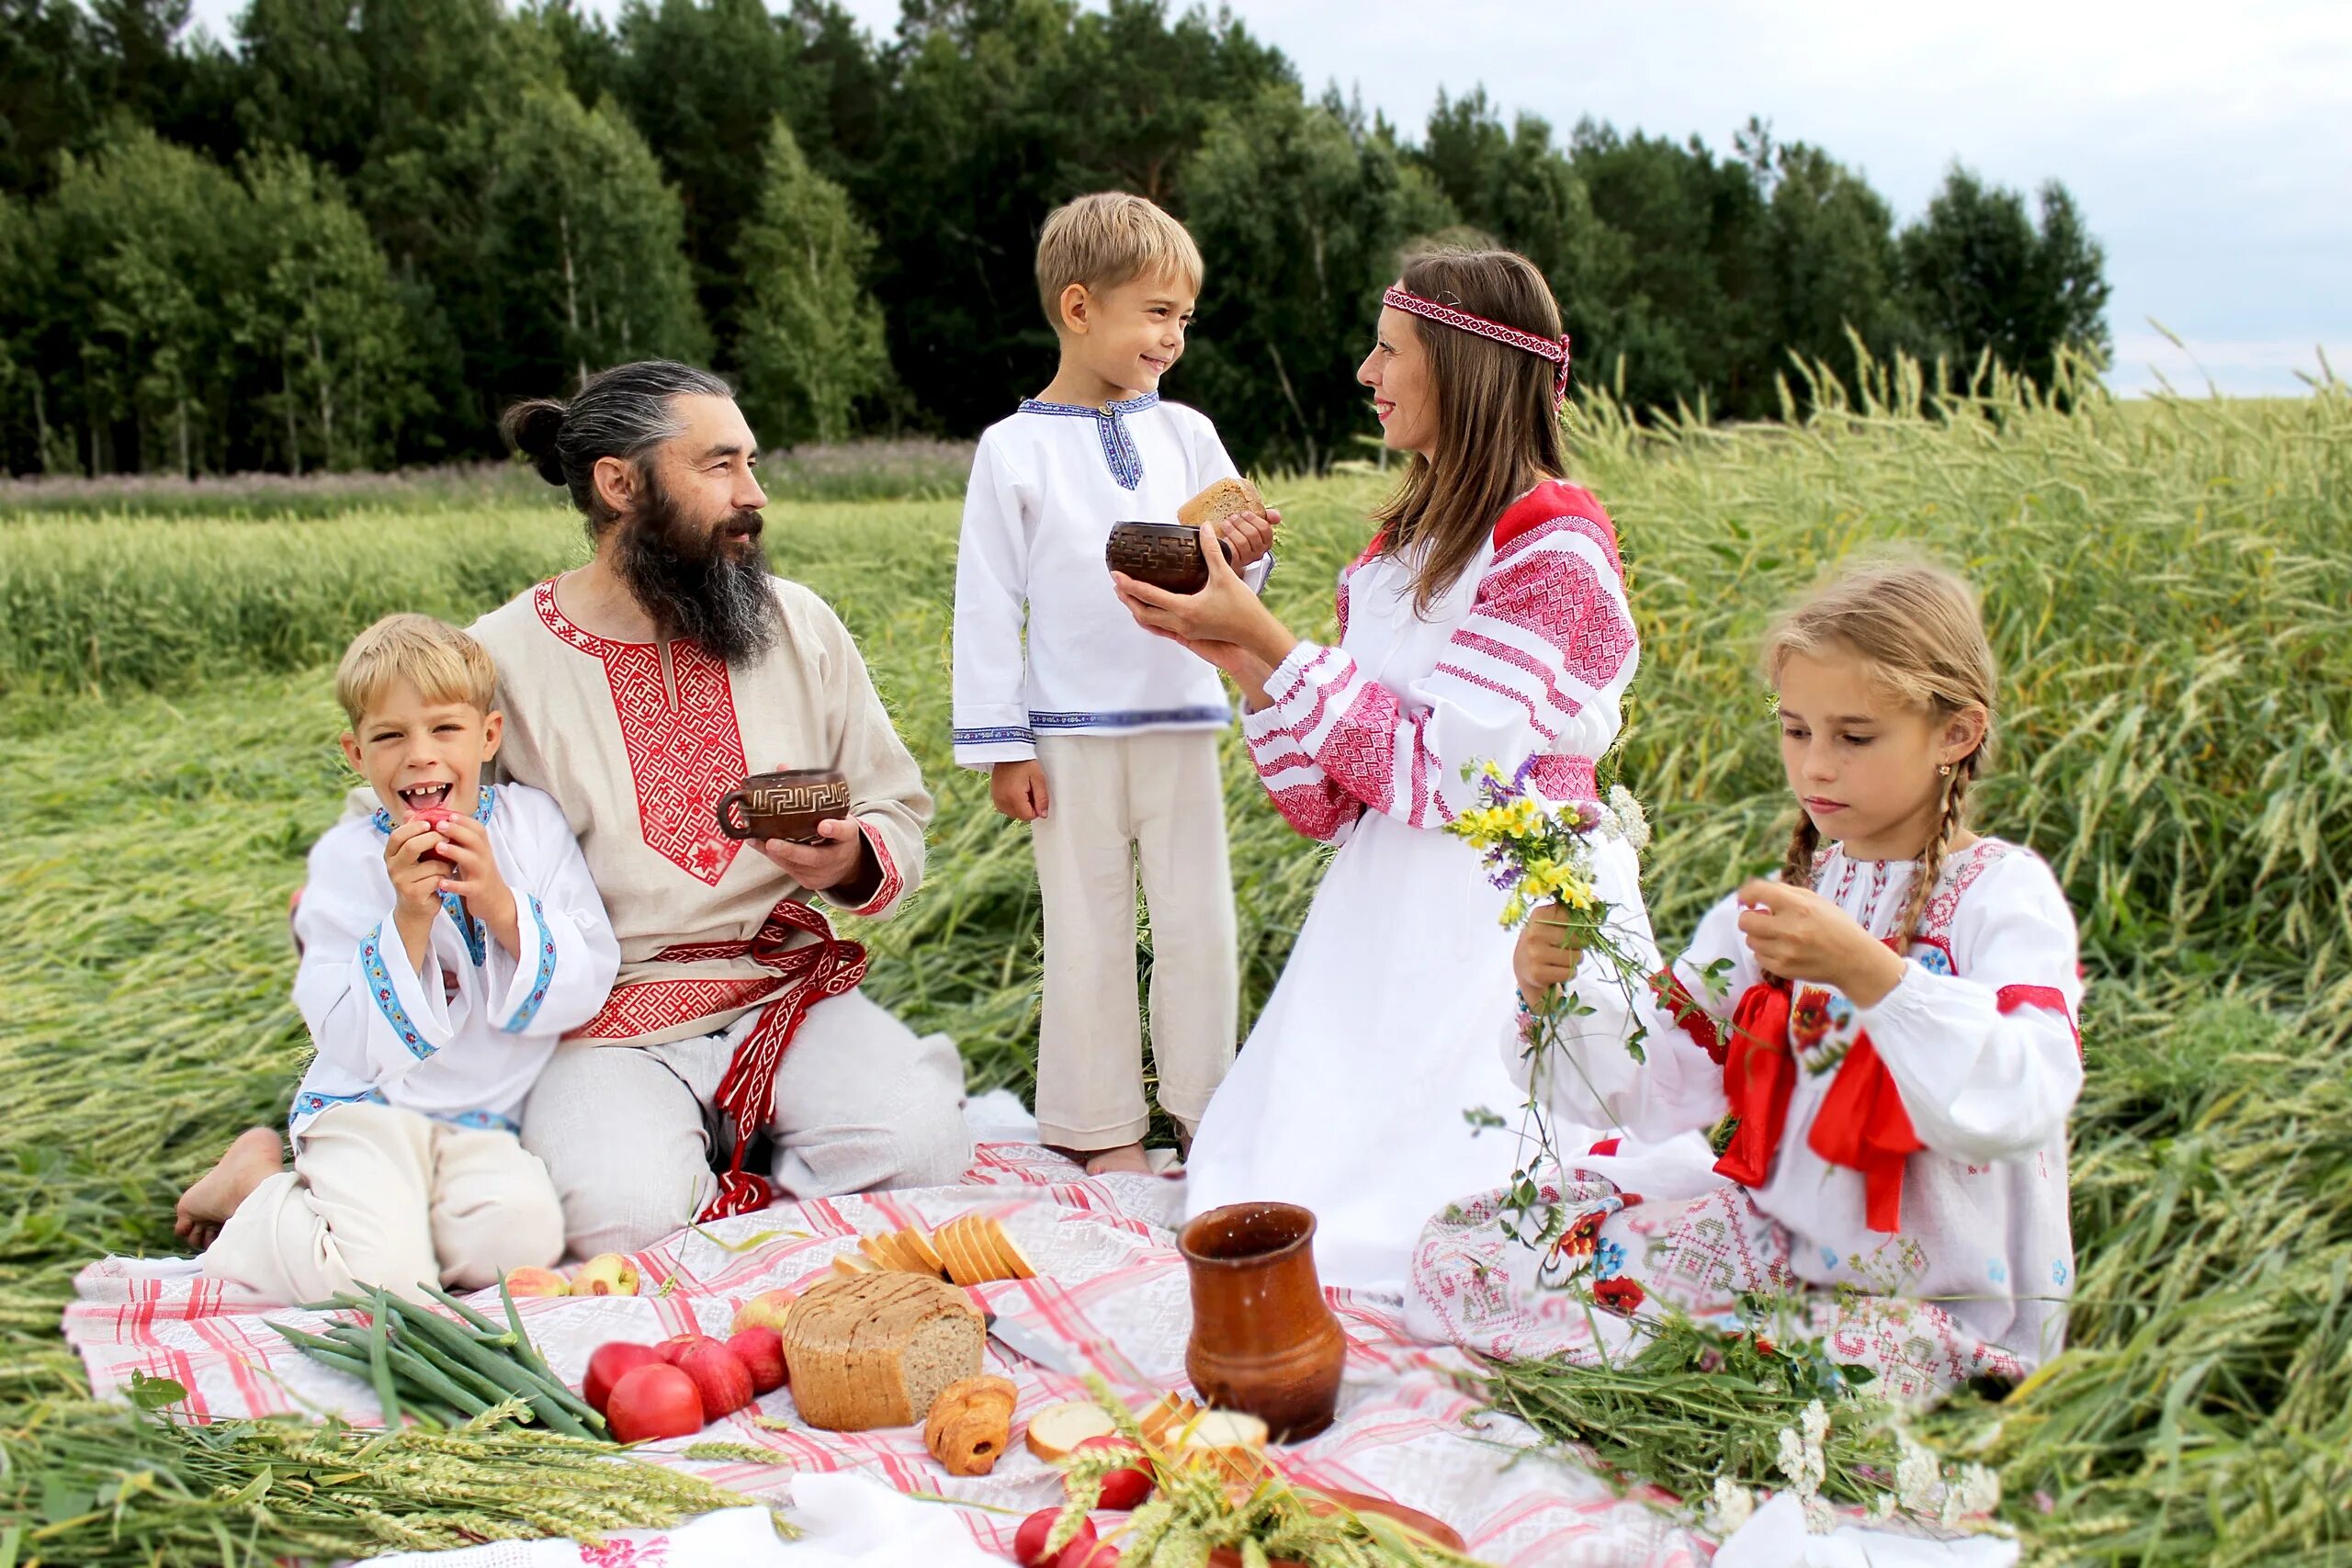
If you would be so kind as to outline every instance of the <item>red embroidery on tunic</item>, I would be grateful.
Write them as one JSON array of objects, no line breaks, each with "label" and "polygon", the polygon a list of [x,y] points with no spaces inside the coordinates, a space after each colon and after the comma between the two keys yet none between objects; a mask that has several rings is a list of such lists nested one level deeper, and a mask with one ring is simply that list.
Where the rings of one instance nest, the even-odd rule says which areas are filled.
[{"label": "red embroidery on tunic", "polygon": [[2030,1007],[2044,1008],[2056,1012],[2066,1021],[2074,1037],[2079,1058],[2083,1051],[2079,1027],[2069,1011],[2064,995],[2054,987],[2033,985],[2012,985],[1999,987],[1996,997],[1997,1012],[2005,1015]]},{"label": "red embroidery on tunic", "polygon": [[566,644],[600,660],[605,668],[636,792],[642,839],[646,845],[701,882],[716,886],[741,846],[718,831],[714,810],[718,796],[740,783],[748,773],[726,663],[688,641],[669,644],[677,702],[672,706],[656,645],[619,643],[590,634],[560,614],[551,579],[535,589],[534,604],[545,626]]},{"label": "red embroidery on tunic", "polygon": [[[776,988],[774,978],[764,974],[642,981],[616,987],[595,1016],[566,1037],[576,1039],[619,1040],[633,1039],[686,1023],[740,1012]],[[724,949],[723,957],[741,954],[743,943],[711,944]]]},{"label": "red embroidery on tunic", "polygon": [[1494,545],[1498,555],[1523,536],[1551,523],[1559,524],[1590,539],[1600,548],[1622,581],[1623,572],[1613,525],[1595,497],[1584,488],[1554,481],[1536,488],[1507,511],[1494,532]]},{"label": "red embroidery on tunic", "polygon": [[862,819],[859,824],[862,836],[876,856],[881,874],[879,886],[873,898],[848,911],[855,916],[870,917],[888,907],[903,888],[903,878],[880,834]]},{"label": "red embroidery on tunic", "polygon": [[1650,984],[1670,1020],[1679,1025],[1687,1034],[1718,1066],[1726,1059],[1726,1045],[1711,1016],[1700,1005],[1670,967],[1651,977]]}]

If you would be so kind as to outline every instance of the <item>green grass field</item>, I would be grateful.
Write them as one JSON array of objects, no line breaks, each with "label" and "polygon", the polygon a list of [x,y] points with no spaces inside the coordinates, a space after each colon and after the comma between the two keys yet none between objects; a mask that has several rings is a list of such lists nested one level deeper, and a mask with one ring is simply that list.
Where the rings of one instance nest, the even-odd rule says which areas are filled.
[{"label": "green grass field", "polygon": [[[2033,844],[2056,866],[2079,916],[2092,985],[2085,1022],[2090,1083],[2074,1131],[2079,1292],[2072,1349],[2004,1407],[1955,1411],[1938,1429],[2001,1468],[2010,1517],[2052,1561],[2346,1561],[2352,1539],[2352,399],[2339,388],[2304,400],[2050,406],[2014,393],[1926,412],[1902,389],[1792,428],[1636,430],[1605,407],[1580,416],[1577,465],[1619,521],[1645,644],[1622,768],[1659,824],[1647,879],[1662,941],[1745,872],[1777,863],[1787,817],[1752,641],[1777,605],[1850,550],[1901,540],[1963,568],[1984,592],[2005,679],[1998,768],[1979,798],[1979,825]],[[102,1251],[168,1251],[171,1200],[241,1126],[276,1120],[303,1058],[282,916],[309,841],[340,808],[328,666],[352,630],[395,606],[466,617],[582,556],[579,531],[554,505],[521,501],[478,509],[369,510],[313,518],[121,514],[0,517],[0,714],[8,800],[0,848],[0,1080],[8,1084],[0,1184],[0,1561],[223,1562],[218,1520],[268,1556],[322,1511],[296,1487],[268,1506],[203,1496],[266,1461],[207,1453],[204,1486],[100,1487],[121,1468],[198,1473],[85,1399],[56,1325],[73,1270]],[[948,761],[947,685],[955,503],[780,503],[768,535],[779,570],[823,592],[848,621],[940,799],[924,893],[901,919],[870,931],[878,998],[964,1043],[975,1085],[1025,1084],[1035,1004],[1038,919],[1024,840]],[[1262,999],[1312,893],[1319,862],[1265,807],[1233,746],[1227,781],[1250,1010]],[[1289,516],[1271,596],[1301,629],[1329,632],[1331,573],[1361,546],[1380,480],[1361,475],[1269,486]],[[336,1525],[345,1551],[393,1538],[365,1521]],[[134,1529],[74,1522],[108,1496]]]}]

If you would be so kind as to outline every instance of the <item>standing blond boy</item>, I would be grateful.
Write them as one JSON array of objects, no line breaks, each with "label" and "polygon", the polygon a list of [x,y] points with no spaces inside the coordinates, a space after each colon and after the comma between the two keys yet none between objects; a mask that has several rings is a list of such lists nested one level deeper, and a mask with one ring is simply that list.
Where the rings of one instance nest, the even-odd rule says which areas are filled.
[{"label": "standing blond boy", "polygon": [[[1103,554],[1111,525],[1124,520],[1175,522],[1180,505],[1236,468],[1204,415],[1159,399],[1159,380],[1181,355],[1204,272],[1200,254],[1180,223],[1141,197],[1109,192],[1080,197],[1049,216],[1036,254],[1041,301],[1059,341],[1059,368],[1048,387],[982,435],[969,484],[958,554],[954,663],[954,750],[959,764],[989,770],[996,808],[1032,826],[1046,943],[1035,1107],[1045,1142],[1086,1156],[1090,1171],[1147,1169],[1141,1144],[1148,1123],[1136,998],[1135,894],[1138,866],[1154,938],[1149,1016],[1160,1106],[1189,1134],[1234,1057],[1238,1019],[1236,937],[1217,747],[1231,713],[1216,671],[1182,649],[1140,630],[1114,594]],[[1223,524],[1225,538],[1253,585],[1263,583],[1275,516],[1247,513]]]}]

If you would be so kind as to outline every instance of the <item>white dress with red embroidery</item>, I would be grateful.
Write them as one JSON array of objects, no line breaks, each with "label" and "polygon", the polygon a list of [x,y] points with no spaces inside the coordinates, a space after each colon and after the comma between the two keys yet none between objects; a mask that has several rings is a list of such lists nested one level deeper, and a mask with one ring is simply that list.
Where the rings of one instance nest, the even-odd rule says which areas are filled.
[{"label": "white dress with red embroidery", "polygon": [[[2036,854],[1988,838],[1947,859],[1897,987],[1870,1008],[1800,977],[1789,989],[1790,1088],[1777,1139],[1761,1147],[1761,1179],[1736,1183],[1705,1138],[1729,1111],[1724,1059],[1738,1066],[1735,1008],[1764,978],[1738,928],[1736,897],[1716,904],[1671,972],[1675,992],[1637,1001],[1646,1065],[1627,1054],[1628,1008],[1593,987],[1577,995],[1593,1008],[1539,1077],[1565,1147],[1573,1150],[1561,1201],[1588,1211],[1566,1276],[1629,1311],[1658,1293],[1688,1310],[1723,1309],[1740,1290],[1815,1290],[1834,1352],[1878,1367],[1896,1392],[1918,1393],[1985,1371],[2015,1378],[2059,1350],[2074,1272],[2067,1197],[2066,1120],[2084,1083],[2076,1021],[2083,994],[2074,919],[2052,874]],[[1556,1354],[1593,1337],[1581,1292],[1536,1287],[1526,1250],[1495,1236],[1492,1195],[1434,1224],[1417,1258],[1411,1310],[1424,1331],[1498,1354]],[[1918,863],[1850,859],[1835,845],[1817,858],[1815,888],[1882,940],[1899,921]],[[1864,1119],[1882,1148],[1909,1149],[1856,1166],[1836,1133],[1840,1079],[1877,1062],[1901,1112],[1876,1102]],[[1531,1073],[1515,1025],[1503,1052],[1522,1086]],[[1512,1280],[1512,1292],[1464,1283],[1483,1269]],[[1900,1305],[1830,1306],[1837,1289]]]},{"label": "white dress with red embroidery", "polygon": [[[1507,1115],[1521,1098],[1496,1058],[1492,1043],[1510,1016],[1511,932],[1498,923],[1504,900],[1468,846],[1441,830],[1474,796],[1464,768],[1492,761],[1508,773],[1538,757],[1533,783],[1554,800],[1592,798],[1594,761],[1613,741],[1638,654],[1611,522],[1589,491],[1553,480],[1513,503],[1459,581],[1424,615],[1416,614],[1409,564],[1370,552],[1340,578],[1339,645],[1299,644],[1266,683],[1273,704],[1244,719],[1251,756],[1276,807],[1303,834],[1339,844],[1276,989],[1198,1130],[1188,1166],[1190,1211],[1262,1198],[1301,1202],[1317,1213],[1317,1260],[1326,1284],[1401,1291],[1410,1247],[1426,1216],[1446,1200],[1506,1179],[1519,1150],[1503,1134],[1475,1134],[1464,1113],[1479,1107]],[[1615,844],[1600,866],[1603,897],[1639,903],[1634,857]]]}]

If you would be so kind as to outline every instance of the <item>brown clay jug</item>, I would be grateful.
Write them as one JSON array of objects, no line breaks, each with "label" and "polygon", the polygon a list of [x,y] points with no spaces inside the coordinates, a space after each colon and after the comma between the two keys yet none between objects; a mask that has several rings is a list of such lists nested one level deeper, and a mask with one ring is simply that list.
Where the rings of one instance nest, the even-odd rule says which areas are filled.
[{"label": "brown clay jug", "polygon": [[1193,1317],[1185,1366],[1195,1389],[1209,1405],[1254,1415],[1265,1421],[1273,1441],[1297,1441],[1322,1432],[1334,1418],[1345,1357],[1345,1336],[1322,1294],[1313,1258],[1314,1214],[1301,1206],[1274,1202],[1234,1204],[1202,1213],[1184,1226],[1178,1246],[1189,1269]]}]

